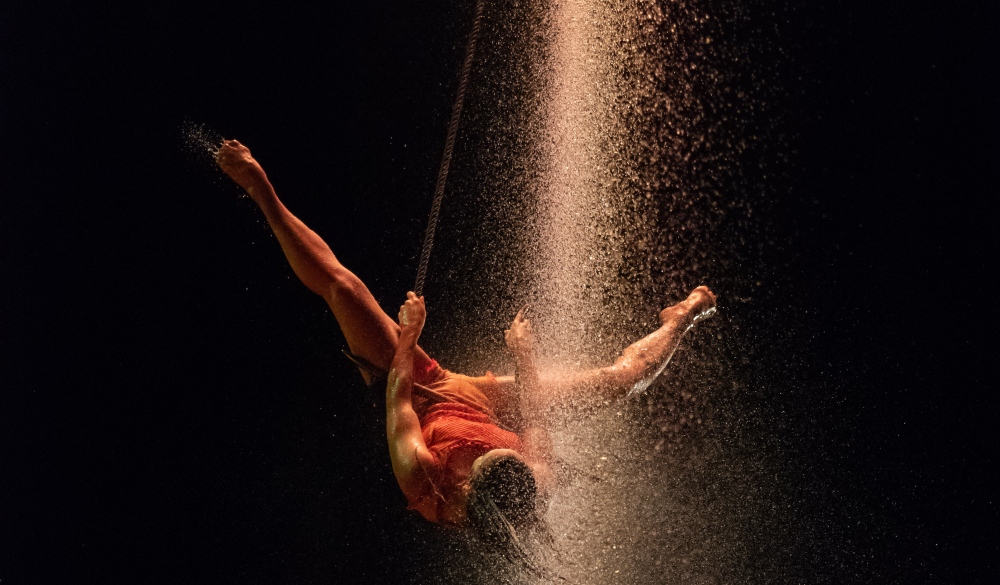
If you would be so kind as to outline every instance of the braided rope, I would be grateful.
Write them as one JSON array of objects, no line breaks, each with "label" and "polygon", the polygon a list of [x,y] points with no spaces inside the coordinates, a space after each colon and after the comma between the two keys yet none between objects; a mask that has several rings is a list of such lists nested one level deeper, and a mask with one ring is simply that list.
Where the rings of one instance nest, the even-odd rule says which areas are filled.
[{"label": "braided rope", "polygon": [[438,221],[453,150],[473,61],[475,50],[480,28],[480,24],[485,0],[477,0],[475,17],[472,30],[470,34],[465,58],[462,68],[456,99],[452,110],[447,137],[434,193],[434,197],[425,232],[422,250],[416,279],[413,290],[418,296],[422,294],[428,265]]}]

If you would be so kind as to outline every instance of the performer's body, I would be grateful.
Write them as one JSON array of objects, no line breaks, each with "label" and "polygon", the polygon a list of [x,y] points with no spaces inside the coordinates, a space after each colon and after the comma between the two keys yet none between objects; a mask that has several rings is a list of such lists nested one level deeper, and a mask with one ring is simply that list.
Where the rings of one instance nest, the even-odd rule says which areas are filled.
[{"label": "performer's body", "polygon": [[[660,311],[660,328],[626,348],[611,366],[574,373],[540,376],[535,366],[530,322],[520,311],[505,336],[516,365],[516,376],[468,377],[443,369],[417,345],[426,317],[423,298],[409,292],[396,321],[382,310],[362,281],[340,263],[324,241],[283,206],[265,173],[244,145],[229,139],[220,148],[217,159],[222,170],[241,186],[262,210],[296,275],[309,289],[327,300],[353,354],[389,373],[386,394],[388,440],[393,471],[410,507],[429,521],[447,525],[470,525],[482,534],[502,537],[536,521],[554,485],[550,464],[551,448],[539,413],[579,395],[596,393],[608,400],[647,386],[662,372],[683,336],[695,323],[715,312],[715,296],[704,286],[698,287],[683,301]],[[430,389],[432,393],[415,394],[414,383]],[[367,381],[372,375],[362,371]]]}]

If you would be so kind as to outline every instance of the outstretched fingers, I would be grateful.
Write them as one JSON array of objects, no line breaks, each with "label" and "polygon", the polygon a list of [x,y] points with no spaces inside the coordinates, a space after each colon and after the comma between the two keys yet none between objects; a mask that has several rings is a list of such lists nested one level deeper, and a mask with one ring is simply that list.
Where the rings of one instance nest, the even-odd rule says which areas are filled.
[{"label": "outstretched fingers", "polygon": [[534,343],[533,333],[531,323],[526,314],[529,307],[526,303],[518,312],[514,318],[509,329],[505,330],[505,341],[509,349],[516,354],[530,353],[533,349]]}]

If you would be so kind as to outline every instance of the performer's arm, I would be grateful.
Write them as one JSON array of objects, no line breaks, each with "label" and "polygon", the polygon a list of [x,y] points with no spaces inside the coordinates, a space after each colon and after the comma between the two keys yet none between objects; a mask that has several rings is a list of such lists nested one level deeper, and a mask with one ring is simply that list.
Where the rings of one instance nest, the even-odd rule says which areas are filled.
[{"label": "performer's arm", "polygon": [[522,418],[527,422],[532,418],[532,413],[535,409],[533,402],[538,400],[537,394],[539,390],[539,376],[534,357],[534,339],[530,321],[525,316],[526,307],[520,310],[515,317],[509,329],[505,331],[505,340],[508,348],[511,352],[515,363],[515,386],[518,399],[518,410]]},{"label": "performer's arm", "polygon": [[552,442],[540,416],[540,408],[542,399],[539,395],[541,388],[534,353],[534,337],[530,322],[525,315],[526,307],[521,309],[515,317],[510,328],[505,333],[505,341],[514,358],[515,364],[515,388],[518,399],[518,410],[523,431],[519,432],[522,442],[522,453],[534,473],[540,501],[548,502],[555,490],[555,478],[551,469],[552,457]]},{"label": "performer's arm", "polygon": [[423,439],[419,421],[412,405],[413,363],[416,347],[426,316],[423,298],[409,292],[405,304],[401,307],[399,315],[401,334],[389,374],[386,397],[387,417],[387,435],[392,465],[399,486],[411,501],[430,495],[434,489],[427,472],[435,462]]}]

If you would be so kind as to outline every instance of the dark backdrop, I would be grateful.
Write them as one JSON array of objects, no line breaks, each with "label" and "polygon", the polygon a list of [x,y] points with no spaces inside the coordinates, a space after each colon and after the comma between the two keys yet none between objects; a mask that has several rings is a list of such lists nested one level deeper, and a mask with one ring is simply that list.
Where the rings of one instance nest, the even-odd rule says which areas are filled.
[{"label": "dark backdrop", "polygon": [[[381,431],[363,387],[336,353],[343,343],[323,304],[295,281],[256,210],[234,187],[182,150],[181,128],[188,119],[250,143],[290,207],[326,238],[348,266],[361,266],[374,294],[390,306],[410,285],[471,8],[463,3],[366,3],[305,9],[213,2],[187,7],[169,3],[104,7],[4,4],[0,12],[0,350],[0,578],[4,583],[422,581],[435,570],[411,543],[440,537],[407,515],[376,439]],[[857,383],[835,395],[790,402],[791,419],[816,428],[808,448],[830,453],[853,469],[842,498],[865,498],[901,536],[880,538],[875,573],[892,582],[989,583],[998,578],[994,379],[996,309],[990,295],[996,248],[991,205],[996,194],[996,40],[984,2],[957,10],[940,3],[766,2],[755,8],[791,56],[782,74],[789,122],[798,130],[789,188],[768,211],[781,244],[788,295],[802,303],[811,369],[802,378],[847,371]],[[866,582],[877,578],[845,568],[817,576],[817,581]]]}]

